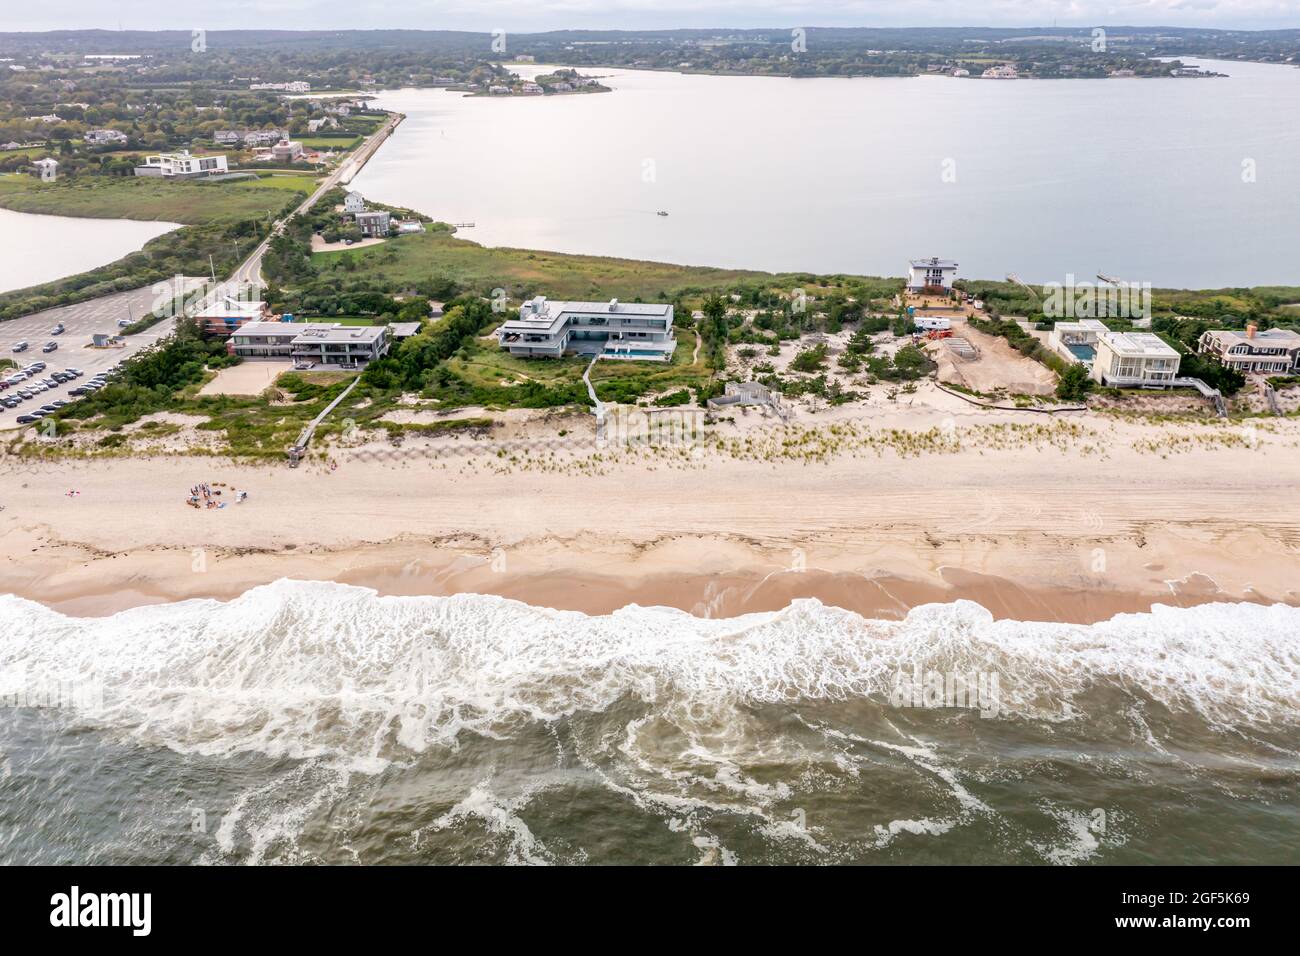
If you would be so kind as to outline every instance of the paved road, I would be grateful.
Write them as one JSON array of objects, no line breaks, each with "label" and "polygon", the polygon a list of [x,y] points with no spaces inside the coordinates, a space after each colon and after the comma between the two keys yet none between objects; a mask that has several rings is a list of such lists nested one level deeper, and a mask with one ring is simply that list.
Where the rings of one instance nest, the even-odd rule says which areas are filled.
[{"label": "paved road", "polygon": [[261,276],[262,261],[272,237],[281,233],[288,220],[310,209],[324,194],[338,185],[349,183],[401,121],[399,116],[390,116],[383,126],[343,160],[337,168],[324,179],[315,191],[288,216],[276,222],[271,233],[237,269],[229,280],[238,286],[249,285],[260,288],[266,286]]},{"label": "paved road", "polygon": [[[15,418],[29,410],[58,398],[69,400],[67,391],[99,371],[138,352],[172,330],[176,320],[165,320],[145,331],[126,337],[124,348],[94,348],[90,345],[92,333],[118,334],[118,319],[138,319],[151,311],[158,296],[149,286],[140,289],[117,293],[76,304],[58,307],[0,323],[0,358],[10,358],[21,366],[37,361],[45,361],[47,368],[40,378],[52,371],[74,366],[87,373],[82,378],[42,393],[13,409],[0,408],[0,430],[16,427]],[[202,278],[185,279],[185,291],[191,291],[204,283]],[[41,347],[49,341],[58,342],[58,350],[44,354]],[[30,347],[22,353],[13,353],[13,345],[25,340]],[[50,332],[61,321],[67,330],[57,337]]]},{"label": "paved road", "polygon": [[[74,367],[88,373],[81,378],[41,393],[14,409],[0,408],[0,430],[17,427],[15,419],[27,410],[57,399],[70,400],[67,391],[97,372],[138,352],[172,330],[176,320],[166,320],[141,333],[127,337],[125,348],[96,349],[90,346],[92,332],[118,333],[118,319],[139,319],[150,311],[158,296],[148,287],[40,312],[0,324],[0,357],[10,357],[21,366],[37,361],[46,361],[47,368],[40,378],[55,370]],[[350,182],[397,125],[401,117],[393,116],[321,182],[317,189],[287,217],[274,223],[271,236],[281,233],[288,219],[311,208],[324,194],[337,185]],[[262,259],[270,242],[268,237],[231,275],[229,283],[265,287],[261,274]],[[185,280],[185,291],[192,291],[204,282],[200,277]],[[42,353],[41,348],[48,341],[57,341],[59,348],[51,353]],[[21,340],[29,343],[28,351],[14,354],[12,347]],[[68,329],[59,336],[51,335],[51,329],[61,321]]]}]

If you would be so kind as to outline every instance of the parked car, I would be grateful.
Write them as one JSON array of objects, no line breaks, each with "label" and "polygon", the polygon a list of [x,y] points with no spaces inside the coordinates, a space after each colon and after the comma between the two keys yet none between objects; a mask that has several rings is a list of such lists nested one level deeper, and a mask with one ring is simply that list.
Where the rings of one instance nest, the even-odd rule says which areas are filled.
[{"label": "parked car", "polygon": [[16,353],[20,353],[26,351],[29,347],[28,343],[24,341],[16,343],[11,350]]},{"label": "parked car", "polygon": [[47,366],[45,362],[41,361],[31,363],[24,371],[35,372],[43,372]]},{"label": "parked car", "polygon": [[131,324],[130,320],[126,319],[119,319],[117,323],[119,328],[125,328]]},{"label": "parked car", "polygon": [[79,376],[83,374],[82,370],[74,367],[68,367],[64,371],[75,376]]},{"label": "parked car", "polygon": [[58,349],[58,342],[51,340],[46,343],[42,348],[42,352],[49,353]]},{"label": "parked car", "polygon": [[62,334],[65,330],[65,325],[62,323],[58,323],[50,332],[51,335],[58,335]]},{"label": "parked car", "polygon": [[33,398],[35,393],[29,388],[22,388],[17,393],[25,400]]},{"label": "parked car", "polygon": [[51,403],[41,406],[38,410],[44,414],[52,414],[58,410],[58,406]]},{"label": "parked car", "polygon": [[25,414],[17,417],[16,422],[19,424],[26,424],[38,422],[42,416],[33,414]]}]

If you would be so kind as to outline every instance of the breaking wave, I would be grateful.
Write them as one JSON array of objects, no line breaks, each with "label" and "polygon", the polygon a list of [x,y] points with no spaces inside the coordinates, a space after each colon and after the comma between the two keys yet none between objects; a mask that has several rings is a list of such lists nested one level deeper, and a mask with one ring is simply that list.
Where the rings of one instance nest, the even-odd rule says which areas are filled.
[{"label": "breaking wave", "polygon": [[465,733],[503,739],[525,724],[605,711],[621,700],[637,700],[649,714],[711,712],[769,705],[852,701],[887,709],[899,673],[998,674],[998,720],[1063,722],[1081,719],[1080,699],[1099,690],[1193,716],[1212,729],[1284,727],[1300,721],[1300,608],[1216,603],[1185,609],[1162,606],[1090,625],[1001,620],[969,601],[919,606],[900,621],[874,620],[811,600],[797,600],[782,611],[704,620],[674,609],[630,606],[604,617],[540,608],[493,596],[382,597],[369,589],[332,583],[281,580],[225,602],[198,600],[132,609],[103,618],[75,618],[10,595],[0,599],[0,696],[14,697],[38,686],[95,686],[75,703],[78,717],[184,753],[328,759],[362,772],[375,772],[438,745],[455,747]]}]

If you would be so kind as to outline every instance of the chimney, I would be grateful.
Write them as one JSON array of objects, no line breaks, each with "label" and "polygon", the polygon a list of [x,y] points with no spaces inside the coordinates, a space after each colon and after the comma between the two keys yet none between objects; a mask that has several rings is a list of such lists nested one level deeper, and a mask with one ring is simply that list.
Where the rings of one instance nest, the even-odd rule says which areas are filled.
[{"label": "chimney", "polygon": [[1248,323],[1246,326],[1246,336],[1249,340],[1255,338],[1258,328],[1255,323]]}]

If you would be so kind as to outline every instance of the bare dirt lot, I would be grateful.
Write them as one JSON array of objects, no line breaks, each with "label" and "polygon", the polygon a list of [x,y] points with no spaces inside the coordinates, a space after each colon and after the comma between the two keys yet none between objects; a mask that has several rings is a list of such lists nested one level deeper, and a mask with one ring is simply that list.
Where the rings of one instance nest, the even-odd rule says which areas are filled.
[{"label": "bare dirt lot", "polygon": [[281,373],[291,370],[292,362],[288,360],[246,360],[240,364],[220,370],[214,379],[205,384],[200,390],[199,394],[208,395],[257,395],[272,384]]},{"label": "bare dirt lot", "polygon": [[953,322],[954,335],[964,338],[977,348],[980,356],[973,360],[961,359],[950,350],[947,339],[939,340],[928,347],[939,366],[938,377],[941,382],[957,384],[982,393],[992,393],[1001,389],[1010,394],[1049,395],[1055,391],[1056,376],[1050,369],[1016,351],[1003,338],[982,333],[964,322]]}]

